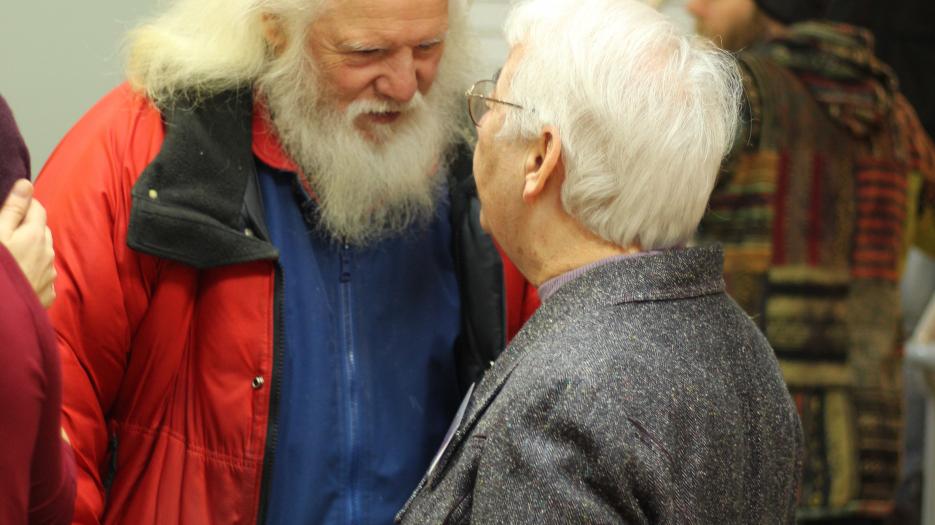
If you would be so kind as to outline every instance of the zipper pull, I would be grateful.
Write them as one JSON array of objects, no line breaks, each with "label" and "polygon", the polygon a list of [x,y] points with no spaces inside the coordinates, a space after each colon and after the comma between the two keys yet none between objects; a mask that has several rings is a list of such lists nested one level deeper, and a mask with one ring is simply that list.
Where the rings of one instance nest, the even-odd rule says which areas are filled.
[{"label": "zipper pull", "polygon": [[340,258],[340,266],[341,270],[340,275],[340,282],[345,283],[349,282],[351,278],[351,264],[350,249],[349,244],[345,242],[341,251]]}]

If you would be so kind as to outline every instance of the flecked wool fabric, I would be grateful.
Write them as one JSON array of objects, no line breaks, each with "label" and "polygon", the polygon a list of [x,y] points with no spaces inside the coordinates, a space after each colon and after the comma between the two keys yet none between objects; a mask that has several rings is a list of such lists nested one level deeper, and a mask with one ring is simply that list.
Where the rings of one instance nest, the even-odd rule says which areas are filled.
[{"label": "flecked wool fabric", "polygon": [[462,421],[435,468],[424,479],[396,521],[403,523],[568,523],[701,524],[792,523],[804,445],[800,424],[771,348],[753,323],[724,291],[721,250],[717,246],[676,250],[604,264],[568,283],[547,299],[476,387]]},{"label": "flecked wool fabric", "polygon": [[10,189],[17,179],[30,177],[30,161],[28,151],[14,119],[12,112],[4,99],[0,95],[0,204],[4,201]]}]

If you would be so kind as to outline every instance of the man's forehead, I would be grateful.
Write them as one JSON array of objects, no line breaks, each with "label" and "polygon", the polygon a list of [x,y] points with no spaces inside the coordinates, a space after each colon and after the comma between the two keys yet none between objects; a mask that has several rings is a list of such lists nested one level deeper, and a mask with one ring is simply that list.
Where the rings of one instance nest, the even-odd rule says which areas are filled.
[{"label": "man's forehead", "polygon": [[402,31],[392,28],[372,26],[335,31],[335,43],[340,47],[350,50],[357,48],[369,48],[373,46],[384,46],[403,45],[414,46],[444,41],[447,34],[447,25],[442,25],[434,28],[427,28],[421,31]]},{"label": "man's forehead", "polygon": [[321,23],[331,25],[340,33],[390,33],[402,31],[412,32],[417,31],[432,33],[445,33],[448,25],[448,0],[331,0],[319,19]]},{"label": "man's forehead", "polygon": [[401,45],[414,46],[444,39],[448,29],[448,17],[447,0],[332,0],[315,23],[315,32],[323,36],[339,49],[350,51],[359,48],[393,47]]},{"label": "man's forehead", "polygon": [[397,13],[408,15],[423,13],[430,15],[448,11],[449,0],[327,0],[324,6],[326,10],[356,13],[369,16],[386,13]]}]

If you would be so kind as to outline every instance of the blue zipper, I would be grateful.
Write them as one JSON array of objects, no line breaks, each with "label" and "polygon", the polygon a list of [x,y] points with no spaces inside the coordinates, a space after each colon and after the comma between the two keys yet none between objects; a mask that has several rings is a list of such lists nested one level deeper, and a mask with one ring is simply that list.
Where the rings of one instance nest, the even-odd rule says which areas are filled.
[{"label": "blue zipper", "polygon": [[351,253],[349,245],[345,243],[342,247],[340,254],[340,295],[341,299],[342,335],[345,350],[344,371],[345,386],[348,400],[346,415],[347,442],[346,459],[348,481],[347,516],[347,523],[353,525],[360,521],[358,474],[358,455],[359,448],[357,426],[359,411],[355,380],[356,376],[356,368],[353,309],[351,289]]}]

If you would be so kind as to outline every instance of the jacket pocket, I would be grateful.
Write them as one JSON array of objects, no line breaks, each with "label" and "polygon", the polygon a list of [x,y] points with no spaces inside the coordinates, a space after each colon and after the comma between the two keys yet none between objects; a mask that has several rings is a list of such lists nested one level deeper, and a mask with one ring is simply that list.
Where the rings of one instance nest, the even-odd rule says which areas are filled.
[{"label": "jacket pocket", "polygon": [[469,491],[464,494],[455,506],[451,509],[443,522],[444,525],[458,525],[470,523],[470,519],[473,497],[473,491]]},{"label": "jacket pocket", "polygon": [[478,468],[483,450],[486,444],[486,435],[475,435],[468,438],[461,453],[456,462],[452,467],[450,474],[452,484],[448,491],[455,496],[455,503],[450,508],[442,522],[446,525],[457,525],[470,523],[471,514],[473,503],[473,493],[475,486]]}]

